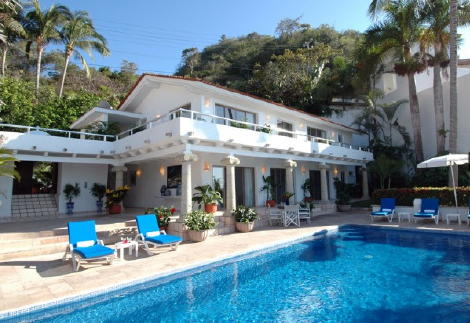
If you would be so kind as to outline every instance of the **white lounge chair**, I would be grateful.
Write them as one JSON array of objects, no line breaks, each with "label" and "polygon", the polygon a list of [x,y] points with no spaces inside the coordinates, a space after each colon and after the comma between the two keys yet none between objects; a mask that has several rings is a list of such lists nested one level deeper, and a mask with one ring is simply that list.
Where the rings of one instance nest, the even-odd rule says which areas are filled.
[{"label": "white lounge chair", "polygon": [[269,222],[269,225],[272,226],[274,222],[275,223],[278,223],[283,224],[283,210],[277,208],[269,207],[268,205],[267,210],[267,214]]},{"label": "white lounge chair", "polygon": [[311,216],[310,209],[308,208],[299,208],[299,219],[302,220],[306,220],[309,225],[311,220]]}]

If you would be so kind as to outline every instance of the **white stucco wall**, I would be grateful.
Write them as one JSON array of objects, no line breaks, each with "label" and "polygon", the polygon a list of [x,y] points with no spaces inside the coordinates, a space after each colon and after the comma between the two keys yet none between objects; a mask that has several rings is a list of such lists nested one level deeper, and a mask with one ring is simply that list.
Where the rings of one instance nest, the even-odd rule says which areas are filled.
[{"label": "white stucco wall", "polygon": [[108,165],[85,164],[67,163],[60,163],[58,171],[58,188],[57,201],[59,213],[66,213],[66,200],[63,193],[64,186],[69,183],[73,185],[77,182],[80,187],[80,195],[74,199],[75,204],[74,208],[74,212],[88,212],[96,210],[96,199],[91,194],[90,190],[94,183],[107,184]]},{"label": "white stucco wall", "polygon": [[0,177],[0,218],[3,217],[10,217],[11,215],[11,203],[12,197],[13,183],[13,179],[12,179],[8,177]]}]

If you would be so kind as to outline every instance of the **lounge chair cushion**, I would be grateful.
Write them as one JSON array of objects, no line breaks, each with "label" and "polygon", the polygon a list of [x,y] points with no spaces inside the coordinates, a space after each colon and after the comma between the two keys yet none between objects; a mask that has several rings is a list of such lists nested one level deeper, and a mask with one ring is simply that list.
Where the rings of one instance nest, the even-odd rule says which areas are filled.
[{"label": "lounge chair cushion", "polygon": [[114,254],[114,249],[112,249],[108,247],[97,244],[96,245],[88,247],[81,247],[73,249],[73,252],[79,254],[81,257],[86,259],[99,257],[103,257]]},{"label": "lounge chair cushion", "polygon": [[170,244],[180,242],[183,240],[180,237],[171,235],[157,235],[159,236],[152,237],[148,237],[144,240],[158,244]]},{"label": "lounge chair cushion", "polygon": [[414,216],[415,217],[424,217],[422,218],[428,217],[430,218],[435,216],[435,214],[433,213],[417,212],[419,213],[415,213]]},{"label": "lounge chair cushion", "polygon": [[422,211],[424,212],[422,213],[429,213],[434,214],[435,212],[435,210],[433,209],[427,209]]},{"label": "lounge chair cushion", "polygon": [[391,214],[391,212],[389,211],[377,211],[370,213],[374,216],[386,216]]}]

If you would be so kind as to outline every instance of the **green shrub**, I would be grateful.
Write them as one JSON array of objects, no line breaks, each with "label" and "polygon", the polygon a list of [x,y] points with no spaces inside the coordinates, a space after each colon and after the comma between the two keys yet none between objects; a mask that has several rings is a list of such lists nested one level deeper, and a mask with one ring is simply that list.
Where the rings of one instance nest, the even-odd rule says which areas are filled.
[{"label": "green shrub", "polygon": [[242,222],[247,223],[255,221],[257,217],[257,213],[255,209],[240,205],[235,209],[232,213],[235,217],[236,222]]},{"label": "green shrub", "polygon": [[[440,199],[440,206],[455,206],[455,201],[452,187],[419,187],[417,188],[407,188],[385,189],[375,190],[372,195],[373,204],[380,204],[380,199],[388,197],[396,198],[397,202],[397,205],[412,206],[414,198],[429,198],[434,197]],[[464,206],[468,205],[468,199],[470,196],[470,186],[465,187],[457,187],[457,193],[458,203],[460,206]]]},{"label": "green shrub", "polygon": [[191,212],[186,215],[185,220],[185,224],[188,229],[188,230],[201,231],[212,229],[216,226],[215,220],[213,214],[204,212],[205,211],[197,210]]}]

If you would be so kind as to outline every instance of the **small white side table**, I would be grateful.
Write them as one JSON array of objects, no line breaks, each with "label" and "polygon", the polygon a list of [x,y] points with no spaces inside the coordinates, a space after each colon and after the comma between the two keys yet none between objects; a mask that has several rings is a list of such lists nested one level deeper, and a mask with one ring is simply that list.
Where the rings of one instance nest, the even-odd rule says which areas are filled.
[{"label": "small white side table", "polygon": [[447,225],[449,225],[451,220],[453,219],[457,220],[459,225],[461,225],[461,221],[460,214],[456,213],[448,213],[450,214],[446,214],[446,219]]},{"label": "small white side table", "polygon": [[411,223],[411,213],[409,212],[398,212],[398,222],[400,223],[402,218],[407,218],[409,223]]},{"label": "small white side table", "polygon": [[128,249],[129,251],[129,255],[132,255],[132,249],[136,250],[135,251],[135,256],[137,259],[138,255],[138,245],[137,241],[128,241],[127,243],[121,242],[116,243],[115,248],[117,253],[119,252],[120,259],[123,260],[124,260],[124,253],[125,249]]}]

